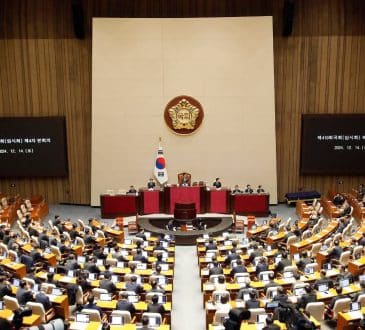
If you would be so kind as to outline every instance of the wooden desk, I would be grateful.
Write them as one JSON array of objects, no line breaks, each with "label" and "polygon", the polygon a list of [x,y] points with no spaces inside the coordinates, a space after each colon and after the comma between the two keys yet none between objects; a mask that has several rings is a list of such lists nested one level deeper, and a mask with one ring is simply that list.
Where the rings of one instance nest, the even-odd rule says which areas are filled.
[{"label": "wooden desk", "polygon": [[360,314],[358,315],[353,315],[353,313],[343,312],[339,312],[338,314],[337,325],[337,329],[346,330],[352,330],[356,329],[359,325],[361,318],[362,314],[365,314],[365,307],[362,307],[361,312],[355,314]]},{"label": "wooden desk", "polygon": [[355,276],[361,274],[365,268],[365,256],[362,256],[361,258],[357,260],[349,261],[348,266],[348,271],[352,273]]},{"label": "wooden desk", "polygon": [[[120,326],[112,325],[110,326],[110,330],[136,330],[136,324],[125,324],[127,325]],[[88,322],[90,323],[85,323],[85,328],[81,330],[98,330],[101,328],[102,324],[99,322]],[[155,329],[157,330],[170,330],[170,325],[160,325],[160,326]],[[75,329],[71,326],[76,322],[72,322],[69,329],[71,330]],[[80,330],[80,328],[77,329]]]},{"label": "wooden desk", "polygon": [[260,226],[255,229],[251,229],[247,231],[247,236],[248,238],[265,233],[267,231],[271,228],[270,227],[269,225],[262,225],[264,226]]},{"label": "wooden desk", "polygon": [[3,259],[0,263],[0,265],[4,266],[9,271],[15,274],[17,278],[21,278],[25,277],[26,273],[26,267],[24,264],[12,262],[10,259]]},{"label": "wooden desk", "polygon": [[[32,314],[32,315],[24,317],[23,320],[23,325],[26,326],[33,326],[41,324],[41,319],[40,315],[34,314]],[[0,310],[0,318],[6,319],[10,321],[12,320],[14,314],[13,311],[12,311],[8,309],[3,309],[5,310]]]}]

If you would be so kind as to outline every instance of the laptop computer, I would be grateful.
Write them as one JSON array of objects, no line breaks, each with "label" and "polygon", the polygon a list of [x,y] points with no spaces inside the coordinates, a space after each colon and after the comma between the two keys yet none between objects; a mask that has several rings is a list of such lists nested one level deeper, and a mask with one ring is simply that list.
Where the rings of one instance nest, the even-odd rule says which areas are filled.
[{"label": "laptop computer", "polygon": [[158,303],[163,304],[165,304],[167,300],[167,297],[164,295],[158,295]]},{"label": "laptop computer", "polygon": [[118,261],[116,265],[117,268],[124,268],[125,267],[125,263],[120,261]]},{"label": "laptop computer", "polygon": [[19,279],[14,278],[13,281],[13,286],[18,287],[19,287],[20,282]]},{"label": "laptop computer", "polygon": [[269,275],[267,274],[263,274],[260,276],[261,280],[262,281],[269,281]]},{"label": "laptop computer", "polygon": [[147,268],[147,264],[143,263],[139,263],[136,265],[136,269],[139,270],[146,270]]},{"label": "laptop computer", "polygon": [[128,301],[132,303],[137,303],[139,300],[139,296],[137,295],[128,295]]},{"label": "laptop computer", "polygon": [[300,254],[299,253],[295,253],[293,256],[293,258],[295,261],[299,261],[300,259]]},{"label": "laptop computer", "polygon": [[348,287],[350,284],[350,283],[349,279],[342,279],[344,280],[340,280],[339,283],[342,288]]},{"label": "laptop computer", "polygon": [[149,326],[153,327],[157,327],[160,326],[160,318],[154,317],[150,317],[149,320]]},{"label": "laptop computer", "polygon": [[169,270],[169,265],[167,264],[159,264],[161,268],[162,271],[166,271]]},{"label": "laptop computer", "polygon": [[111,315],[110,318],[110,325],[124,325],[124,320],[123,316],[119,315]]},{"label": "laptop computer", "polygon": [[130,239],[125,239],[124,242],[125,245],[131,245],[132,244],[132,240]]},{"label": "laptop computer", "polygon": [[88,279],[93,281],[94,280],[98,279],[97,278],[97,274],[95,273],[89,273],[88,275]]},{"label": "laptop computer", "polygon": [[293,272],[289,271],[287,271],[283,273],[283,277],[286,278],[292,278],[294,276]]},{"label": "laptop computer", "polygon": [[111,301],[112,299],[111,295],[108,293],[101,293],[100,296],[100,300],[103,301]]},{"label": "laptop computer", "polygon": [[61,289],[59,288],[52,288],[52,293],[50,294],[57,296],[61,296],[63,294]]},{"label": "laptop computer", "polygon": [[304,271],[306,275],[309,275],[314,273],[314,268],[312,267],[306,267]]},{"label": "laptop computer", "polygon": [[103,266],[104,264],[104,260],[102,259],[97,259],[96,261],[96,265],[99,266]]},{"label": "laptop computer", "polygon": [[3,310],[4,308],[4,302],[2,301],[0,301],[0,310]]},{"label": "laptop computer", "polygon": [[118,275],[112,275],[111,277],[111,281],[114,283],[118,283],[120,280],[120,279]]},{"label": "laptop computer", "polygon": [[318,286],[318,291],[320,292],[324,292],[328,291],[328,285],[326,284],[322,284]]},{"label": "laptop computer", "polygon": [[80,264],[84,264],[86,262],[86,258],[83,256],[78,256],[77,258],[77,262]]},{"label": "laptop computer", "polygon": [[91,322],[90,321],[90,315],[85,313],[76,313],[76,319],[75,317],[76,322],[87,323]]},{"label": "laptop computer", "polygon": [[257,318],[256,322],[258,323],[262,323],[266,324],[267,314],[257,314]]},{"label": "laptop computer", "polygon": [[361,308],[361,306],[359,302],[352,302],[350,305],[350,310],[351,312],[355,311],[359,311]]},{"label": "laptop computer", "polygon": [[265,306],[266,309],[274,309],[278,307],[279,305],[279,301],[270,301],[272,302],[267,302]]},{"label": "laptop computer", "polygon": [[323,269],[327,270],[331,270],[332,269],[332,265],[330,263],[326,263],[323,265]]},{"label": "laptop computer", "polygon": [[301,296],[305,294],[306,292],[304,288],[297,288],[295,289],[294,290],[294,295],[298,297],[299,296]]}]

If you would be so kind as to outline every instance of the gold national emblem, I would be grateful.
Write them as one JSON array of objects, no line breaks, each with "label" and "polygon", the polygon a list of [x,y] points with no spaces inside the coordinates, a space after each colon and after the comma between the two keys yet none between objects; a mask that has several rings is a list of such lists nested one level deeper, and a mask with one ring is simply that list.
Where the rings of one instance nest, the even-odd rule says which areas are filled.
[{"label": "gold national emblem", "polygon": [[199,102],[191,97],[187,96],[179,96],[170,101],[166,107],[165,112],[165,120],[168,126],[178,134],[189,134],[195,131],[200,125],[202,121],[204,115],[202,107]]}]

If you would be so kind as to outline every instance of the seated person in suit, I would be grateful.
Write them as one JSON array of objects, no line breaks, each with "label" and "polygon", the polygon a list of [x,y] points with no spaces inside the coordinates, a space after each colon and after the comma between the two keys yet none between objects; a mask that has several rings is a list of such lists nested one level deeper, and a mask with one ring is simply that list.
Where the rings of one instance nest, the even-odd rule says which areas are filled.
[{"label": "seated person in suit", "polygon": [[136,194],[137,192],[137,191],[133,185],[131,185],[127,193],[128,194]]},{"label": "seated person in suit", "polygon": [[133,257],[133,261],[139,261],[143,263],[147,263],[148,262],[148,258],[146,257],[142,254],[142,250],[139,248],[137,248],[136,253]]},{"label": "seated person in suit", "polygon": [[230,273],[231,277],[233,278],[235,274],[240,273],[246,273],[247,271],[246,267],[243,264],[242,260],[240,259],[238,259],[236,263],[237,263],[237,265],[233,267]]},{"label": "seated person in suit", "polygon": [[35,302],[40,303],[44,306],[45,311],[47,311],[52,307],[52,303],[51,303],[49,298],[47,294],[46,293],[47,290],[46,287],[43,287],[35,297]]},{"label": "seated person in suit", "polygon": [[282,272],[286,266],[290,266],[292,265],[292,261],[288,258],[288,254],[286,252],[282,252],[282,257],[280,261],[277,264],[275,268],[275,272]]},{"label": "seated person in suit", "polygon": [[231,251],[232,252],[228,254],[225,260],[225,265],[230,266],[231,262],[234,260],[240,259],[241,258],[239,254],[237,254],[237,252],[235,248],[232,248]]},{"label": "seated person in suit", "polygon": [[213,186],[217,189],[221,188],[222,186],[221,182],[219,180],[221,179],[217,178],[216,178],[213,184]]},{"label": "seated person in suit", "polygon": [[259,260],[259,261],[256,266],[256,275],[259,276],[260,272],[267,271],[269,270],[268,264],[266,262],[265,258],[263,257],[262,256]]},{"label": "seated person in suit", "polygon": [[327,288],[333,288],[333,281],[329,278],[326,277],[326,270],[322,269],[320,272],[320,279],[316,280],[314,284],[314,287],[317,291],[319,286],[320,285],[325,284],[329,287]]},{"label": "seated person in suit", "polygon": [[149,317],[145,315],[143,315],[141,319],[141,326],[136,325],[136,330],[153,330],[157,328],[155,327],[150,327],[149,324]]},{"label": "seated person in suit", "polygon": [[335,240],[334,242],[334,246],[329,253],[329,258],[339,260],[341,255],[343,251],[341,247],[338,245],[340,245],[338,240]]},{"label": "seated person in suit", "polygon": [[316,293],[315,293],[310,285],[306,285],[304,288],[305,290],[305,294],[300,297],[297,302],[297,308],[305,310],[306,307],[308,303],[315,302],[317,301],[317,298]]},{"label": "seated person in suit", "polygon": [[258,308],[260,307],[260,302],[257,298],[257,294],[256,291],[251,290],[249,293],[249,297],[250,299],[245,302],[245,305],[247,309]]},{"label": "seated person in suit", "polygon": [[19,284],[19,287],[16,294],[16,297],[19,303],[19,305],[23,306],[26,305],[27,302],[32,301],[34,300],[33,293],[32,291],[31,291],[29,286],[25,280],[21,280]]},{"label": "seated person in suit", "polygon": [[223,273],[223,269],[219,263],[218,264],[217,259],[214,255],[214,257],[212,257],[212,263],[210,265],[212,266],[209,269],[209,276],[212,275],[224,274]]},{"label": "seated person in suit", "polygon": [[218,276],[218,281],[215,285],[215,290],[218,291],[225,291],[227,288],[227,284],[225,280],[225,276],[222,274]]},{"label": "seated person in suit", "polygon": [[163,317],[165,312],[165,308],[164,308],[163,304],[158,303],[158,295],[153,295],[151,300],[152,302],[153,303],[149,303],[147,307],[147,312],[154,313],[159,313]]},{"label": "seated person in suit", "polygon": [[281,286],[276,282],[275,281],[275,275],[270,273],[269,276],[269,282],[265,284],[264,288],[263,290],[266,295],[266,293],[268,288],[271,287],[276,287]]},{"label": "seated person in suit", "polygon": [[235,185],[233,191],[232,189],[232,194],[238,194],[243,192],[240,190],[238,185]]},{"label": "seated person in suit", "polygon": [[274,319],[272,317],[268,316],[266,319],[266,326],[262,329],[265,330],[279,330],[281,329],[279,325],[275,324],[274,323]]},{"label": "seated person in suit", "polygon": [[256,192],[259,193],[264,193],[265,191],[262,187],[262,185],[258,185]]},{"label": "seated person in suit", "polygon": [[354,282],[354,278],[352,273],[348,271],[347,267],[343,265],[341,265],[340,270],[340,272],[337,277],[337,282],[340,282],[338,281],[348,279],[350,284]]},{"label": "seated person in suit", "polygon": [[357,302],[359,296],[365,294],[365,281],[360,281],[360,284],[361,290],[357,292],[353,295],[352,300],[355,302]]},{"label": "seated person in suit", "polygon": [[88,303],[84,305],[83,306],[84,309],[91,309],[98,310],[100,314],[101,318],[103,314],[102,312],[102,309],[96,305],[96,303],[94,301],[94,297],[93,295],[89,295],[87,299]]},{"label": "seated person in suit", "polygon": [[277,301],[285,303],[286,302],[288,302],[288,296],[285,292],[285,289],[283,287],[279,286],[277,290],[277,294],[273,299],[273,301]]},{"label": "seated person in suit", "polygon": [[250,184],[247,184],[246,189],[245,188],[244,193],[248,193],[249,194],[253,193],[253,190]]},{"label": "seated person in suit", "polygon": [[136,311],[134,306],[133,303],[129,302],[128,299],[128,293],[126,292],[121,292],[120,296],[121,298],[118,302],[116,308],[116,310],[127,311],[129,311],[132,317],[134,316],[135,312]]},{"label": "seated person in suit", "polygon": [[104,289],[108,291],[108,293],[115,293],[117,289],[115,285],[111,280],[111,276],[110,273],[105,273],[104,276],[104,280],[103,278],[100,282],[100,288]]},{"label": "seated person in suit", "polygon": [[130,280],[132,281],[128,282],[127,282],[125,286],[127,292],[128,291],[132,291],[138,294],[140,294],[144,292],[144,291],[143,287],[139,284],[137,282],[137,278],[136,276],[132,276]]},{"label": "seated person in suit", "polygon": [[214,241],[213,237],[210,237],[208,243],[206,243],[206,251],[211,250],[216,250],[217,248],[217,246],[215,242]]},{"label": "seated person in suit", "polygon": [[147,182],[147,187],[149,190],[153,190],[154,189],[156,185],[154,180],[152,179],[154,178],[150,178],[148,184]]}]

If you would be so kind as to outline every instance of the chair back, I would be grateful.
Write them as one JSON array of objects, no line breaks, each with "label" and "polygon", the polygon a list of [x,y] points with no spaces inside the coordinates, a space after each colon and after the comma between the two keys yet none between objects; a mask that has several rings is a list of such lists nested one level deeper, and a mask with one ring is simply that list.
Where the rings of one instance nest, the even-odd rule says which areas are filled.
[{"label": "chair back", "polygon": [[[250,274],[248,273],[238,273],[234,274],[234,282],[238,283],[242,283],[249,284],[251,280],[250,279]],[[239,278],[244,278],[244,280],[239,280]]]},{"label": "chair back", "polygon": [[113,258],[107,258],[105,262],[107,264],[113,267],[116,267],[118,262],[118,260]]},{"label": "chair back", "polygon": [[88,314],[90,317],[90,321],[93,322],[101,322],[101,316],[98,310],[94,309],[87,309],[85,308],[80,312]]},{"label": "chair back", "polygon": [[61,260],[62,258],[62,256],[60,250],[57,246],[52,245],[51,244],[50,249],[53,254],[55,254],[57,260]]},{"label": "chair back", "polygon": [[162,296],[165,295],[161,292],[149,292],[147,293],[146,294],[146,302],[148,303],[152,303],[152,297],[155,295],[160,296]]},{"label": "chair back", "polygon": [[311,237],[312,233],[313,232],[309,229],[308,229],[304,231],[302,235],[302,240],[306,239],[310,237]]},{"label": "chair back", "polygon": [[355,246],[353,252],[353,259],[356,259],[356,256],[361,255],[362,255],[363,247],[364,246]]},{"label": "chair back", "polygon": [[191,184],[191,174],[186,172],[183,172],[178,174],[178,184],[181,185],[183,183],[184,177],[186,178],[188,182],[187,182],[190,186]]},{"label": "chair back", "polygon": [[96,230],[96,238],[105,238],[105,235],[103,231],[101,230]]},{"label": "chair back", "polygon": [[283,270],[283,272],[293,272],[291,273],[295,274],[299,271],[298,270],[297,266],[293,265],[288,265],[290,266],[285,266]]},{"label": "chair back", "polygon": [[26,305],[26,307],[30,308],[32,310],[32,314],[40,315],[41,320],[43,323],[46,322],[45,314],[46,314],[43,304],[34,302],[27,302]]},{"label": "chair back", "polygon": [[274,271],[268,270],[270,271],[264,271],[260,272],[259,276],[259,280],[262,281],[263,281],[263,279],[267,276],[268,279],[270,276],[270,275],[274,275]]},{"label": "chair back", "polygon": [[345,251],[344,253],[343,251],[340,257],[339,262],[342,266],[347,266],[349,262],[351,254],[351,251]]},{"label": "chair back", "polygon": [[289,249],[291,245],[296,243],[298,240],[297,236],[290,236],[287,241],[287,248]]},{"label": "chair back", "polygon": [[6,309],[8,309],[12,311],[18,310],[20,307],[19,303],[18,302],[17,298],[8,296],[7,295],[3,297],[3,299]]},{"label": "chair back", "polygon": [[123,318],[123,322],[124,324],[128,324],[131,323],[131,315],[129,311],[115,310],[113,310],[111,314],[111,316],[121,316]]},{"label": "chair back", "polygon": [[358,296],[357,301],[358,302],[360,302],[361,306],[361,307],[365,307],[365,294],[362,294]]},{"label": "chair back", "polygon": [[250,312],[251,313],[250,318],[248,321],[250,323],[256,323],[257,319],[257,315],[260,314],[266,314],[265,308],[254,308],[252,309],[248,309]]},{"label": "chair back", "polygon": [[324,302],[311,302],[306,305],[306,312],[308,312],[310,316],[311,316],[319,322],[323,321],[324,319],[324,312],[325,306]]},{"label": "chair back", "polygon": [[100,299],[100,295],[105,293],[106,294],[109,292],[105,289],[99,288],[93,288],[92,290],[92,294],[93,294],[96,300]]},{"label": "chair back", "polygon": [[76,292],[76,304],[81,305],[85,304],[84,303],[83,289],[82,288],[79,284]]},{"label": "chair back", "polygon": [[85,247],[85,243],[83,239],[84,238],[78,237],[76,237],[75,242],[76,240],[76,244],[80,246]]},{"label": "chair back", "polygon": [[213,321],[213,325],[216,326],[222,326],[225,319],[229,317],[229,312],[223,311],[221,311],[217,310],[214,315]]},{"label": "chair back", "polygon": [[317,243],[313,244],[310,252],[310,256],[313,258],[315,258],[317,254],[320,250],[322,246],[322,243]]},{"label": "chair back", "polygon": [[304,267],[307,268],[313,268],[314,272],[317,272],[319,270],[319,266],[318,263],[314,262],[315,263],[309,263]]},{"label": "chair back", "polygon": [[341,298],[336,301],[334,306],[333,309],[333,319],[337,319],[338,313],[343,311],[345,310],[349,310],[350,308],[351,299],[349,298]]},{"label": "chair back", "polygon": [[162,319],[161,314],[157,313],[153,313],[145,312],[142,315],[142,319],[145,316],[149,318],[150,320],[150,318],[157,319],[159,324],[162,324]]}]

